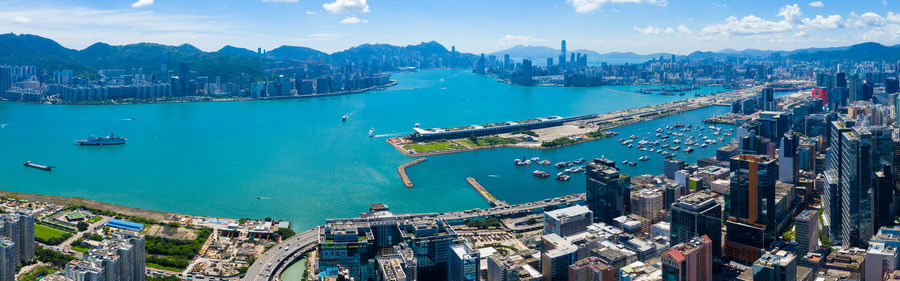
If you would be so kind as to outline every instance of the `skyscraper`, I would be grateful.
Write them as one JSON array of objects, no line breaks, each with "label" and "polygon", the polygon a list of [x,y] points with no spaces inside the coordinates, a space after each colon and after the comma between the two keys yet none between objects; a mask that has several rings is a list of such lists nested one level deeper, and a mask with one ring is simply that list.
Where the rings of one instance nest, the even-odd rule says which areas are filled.
[{"label": "skyscraper", "polygon": [[774,98],[774,89],[771,87],[764,87],[760,95],[760,109],[764,111],[773,111],[777,110],[777,103]]},{"label": "skyscraper", "polygon": [[569,265],[574,264],[578,259],[578,247],[556,234],[550,234],[541,236],[542,243],[541,250],[541,271],[543,276],[543,280],[548,281],[564,281],[568,280]]},{"label": "skyscraper", "polygon": [[144,236],[137,232],[125,230],[116,230],[103,240],[100,247],[89,250],[82,260],[74,260],[65,265],[65,277],[75,281],[146,281],[145,262],[145,243]]},{"label": "skyscraper", "polygon": [[17,261],[23,263],[30,261],[35,257],[34,246],[35,242],[34,225],[34,218],[33,214],[27,213],[21,213],[12,212],[0,214],[0,236],[5,236],[12,242],[16,244],[15,248]]},{"label": "skyscraper", "polygon": [[696,237],[685,243],[680,243],[661,254],[660,258],[662,266],[662,281],[708,281],[712,280],[712,260],[713,256],[712,249],[712,242],[709,237],[705,236]]},{"label": "skyscraper", "polygon": [[543,234],[556,234],[565,237],[586,231],[587,226],[593,223],[593,214],[587,207],[580,205],[576,205],[571,207],[545,212],[544,215],[544,223]]},{"label": "skyscraper", "polygon": [[793,183],[797,177],[798,171],[796,154],[799,146],[799,137],[792,134],[785,134],[781,139],[781,143],[778,150],[778,160],[779,164],[778,180],[784,182],[789,183]]},{"label": "skyscraper", "polygon": [[886,128],[857,126],[841,135],[844,155],[840,168],[846,170],[841,173],[840,184],[842,205],[846,208],[841,212],[842,246],[865,247],[869,238],[875,233],[875,226],[873,212],[874,200],[872,192],[875,184],[875,173],[881,169],[881,165],[889,165],[893,160],[893,146],[891,138],[891,130]]},{"label": "skyscraper", "polygon": [[776,215],[775,186],[777,179],[777,162],[764,156],[740,154],[731,159],[731,172],[732,170],[730,193],[728,198],[729,208],[729,218],[726,224],[727,229],[726,242],[726,255],[736,260],[751,263],[759,258],[761,252],[775,238],[775,219]]},{"label": "skyscraper", "polygon": [[449,276],[449,281],[479,281],[480,279],[479,252],[473,249],[466,243],[451,245],[452,255],[450,259],[449,266],[450,271]]},{"label": "skyscraper", "polygon": [[795,255],[798,257],[803,257],[808,253],[818,249],[818,213],[814,210],[805,210],[795,217],[795,239],[797,244],[795,250]]},{"label": "skyscraper", "polygon": [[567,41],[563,40],[561,42],[561,54],[559,58],[559,64],[560,68],[564,68],[567,66],[566,55],[567,51],[566,50],[566,42]]},{"label": "skyscraper", "polygon": [[792,281],[797,279],[796,259],[794,255],[782,250],[777,250],[764,253],[753,265],[753,280],[766,281]]},{"label": "skyscraper", "polygon": [[712,252],[716,257],[721,255],[722,234],[721,230],[722,224],[722,206],[717,202],[714,194],[711,191],[705,190],[690,194],[679,199],[672,205],[671,210],[670,235],[670,245],[676,245],[682,243],[687,243],[693,239],[700,236],[705,236],[711,240]]},{"label": "skyscraper", "polygon": [[609,224],[613,224],[613,218],[629,214],[631,209],[630,204],[630,177],[620,173],[614,162],[608,159],[596,159],[588,164],[586,182],[586,203],[588,207],[593,213],[595,222],[603,222]]},{"label": "skyscraper", "polygon": [[16,248],[16,243],[4,236],[0,236],[0,281],[15,281],[16,268],[19,263],[18,252]]}]

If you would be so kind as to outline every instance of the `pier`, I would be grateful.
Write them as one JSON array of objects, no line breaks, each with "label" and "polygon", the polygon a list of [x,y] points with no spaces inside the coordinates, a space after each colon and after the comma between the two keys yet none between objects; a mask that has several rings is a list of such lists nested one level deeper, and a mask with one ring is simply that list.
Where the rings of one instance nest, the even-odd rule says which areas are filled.
[{"label": "pier", "polygon": [[405,170],[407,168],[411,166],[422,162],[427,160],[428,159],[423,157],[404,164],[398,167],[397,170],[404,184],[407,188],[412,188],[413,184],[407,174]]},{"label": "pier", "polygon": [[491,194],[479,183],[472,177],[469,177],[465,180],[486,200],[487,200],[491,207],[505,206],[510,204],[503,201],[501,201],[496,198]]}]

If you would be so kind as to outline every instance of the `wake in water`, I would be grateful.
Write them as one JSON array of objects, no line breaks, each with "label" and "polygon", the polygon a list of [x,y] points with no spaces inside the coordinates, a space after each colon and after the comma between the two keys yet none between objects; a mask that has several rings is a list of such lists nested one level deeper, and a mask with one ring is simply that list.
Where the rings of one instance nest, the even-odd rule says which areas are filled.
[{"label": "wake in water", "polygon": [[271,197],[257,197],[258,200],[267,200],[271,199]]},{"label": "wake in water", "polygon": [[386,134],[374,135],[373,137],[379,138],[382,137],[391,137],[398,136],[406,134],[407,133],[395,133],[391,134]]},{"label": "wake in water", "polygon": [[3,123],[5,124],[0,124],[0,128],[4,128],[9,124]]},{"label": "wake in water", "polygon": [[498,178],[502,176],[498,175],[491,174],[486,176],[493,178]]}]

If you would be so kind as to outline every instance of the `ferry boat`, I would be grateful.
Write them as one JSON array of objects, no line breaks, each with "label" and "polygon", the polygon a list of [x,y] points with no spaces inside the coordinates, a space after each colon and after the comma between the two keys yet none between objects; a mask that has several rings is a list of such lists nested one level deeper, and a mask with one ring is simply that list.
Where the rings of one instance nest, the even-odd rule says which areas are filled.
[{"label": "ferry boat", "polygon": [[119,145],[124,144],[128,140],[125,138],[116,136],[112,133],[108,136],[104,137],[100,137],[92,136],[86,139],[82,140],[78,140],[77,143],[81,145],[99,146],[106,145]]},{"label": "ferry boat", "polygon": [[532,175],[536,177],[543,178],[549,177],[550,174],[547,172],[542,171],[538,170],[534,170],[536,171],[533,171]]}]

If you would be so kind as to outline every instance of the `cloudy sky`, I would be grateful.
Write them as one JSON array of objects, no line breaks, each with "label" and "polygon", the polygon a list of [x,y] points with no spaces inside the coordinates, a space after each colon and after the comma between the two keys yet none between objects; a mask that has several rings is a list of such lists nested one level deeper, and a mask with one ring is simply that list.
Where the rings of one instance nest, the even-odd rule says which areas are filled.
[{"label": "cloudy sky", "polygon": [[872,41],[890,45],[900,44],[900,0],[826,0],[809,2],[753,0],[467,0],[203,0],[0,0],[0,32],[27,33],[49,37],[67,47],[81,49],[99,41],[115,44],[146,42],[173,44],[189,43],[207,51],[214,51],[227,44],[250,49],[270,49],[283,45],[302,45],[328,52],[338,51],[363,43],[411,44],[434,40],[464,52],[492,52],[519,44],[557,46],[560,40],[567,39],[569,50],[588,49],[601,52],[630,51],[639,53],[670,52],[683,54],[698,50],[747,49],[793,50],[798,48],[840,46]]}]

